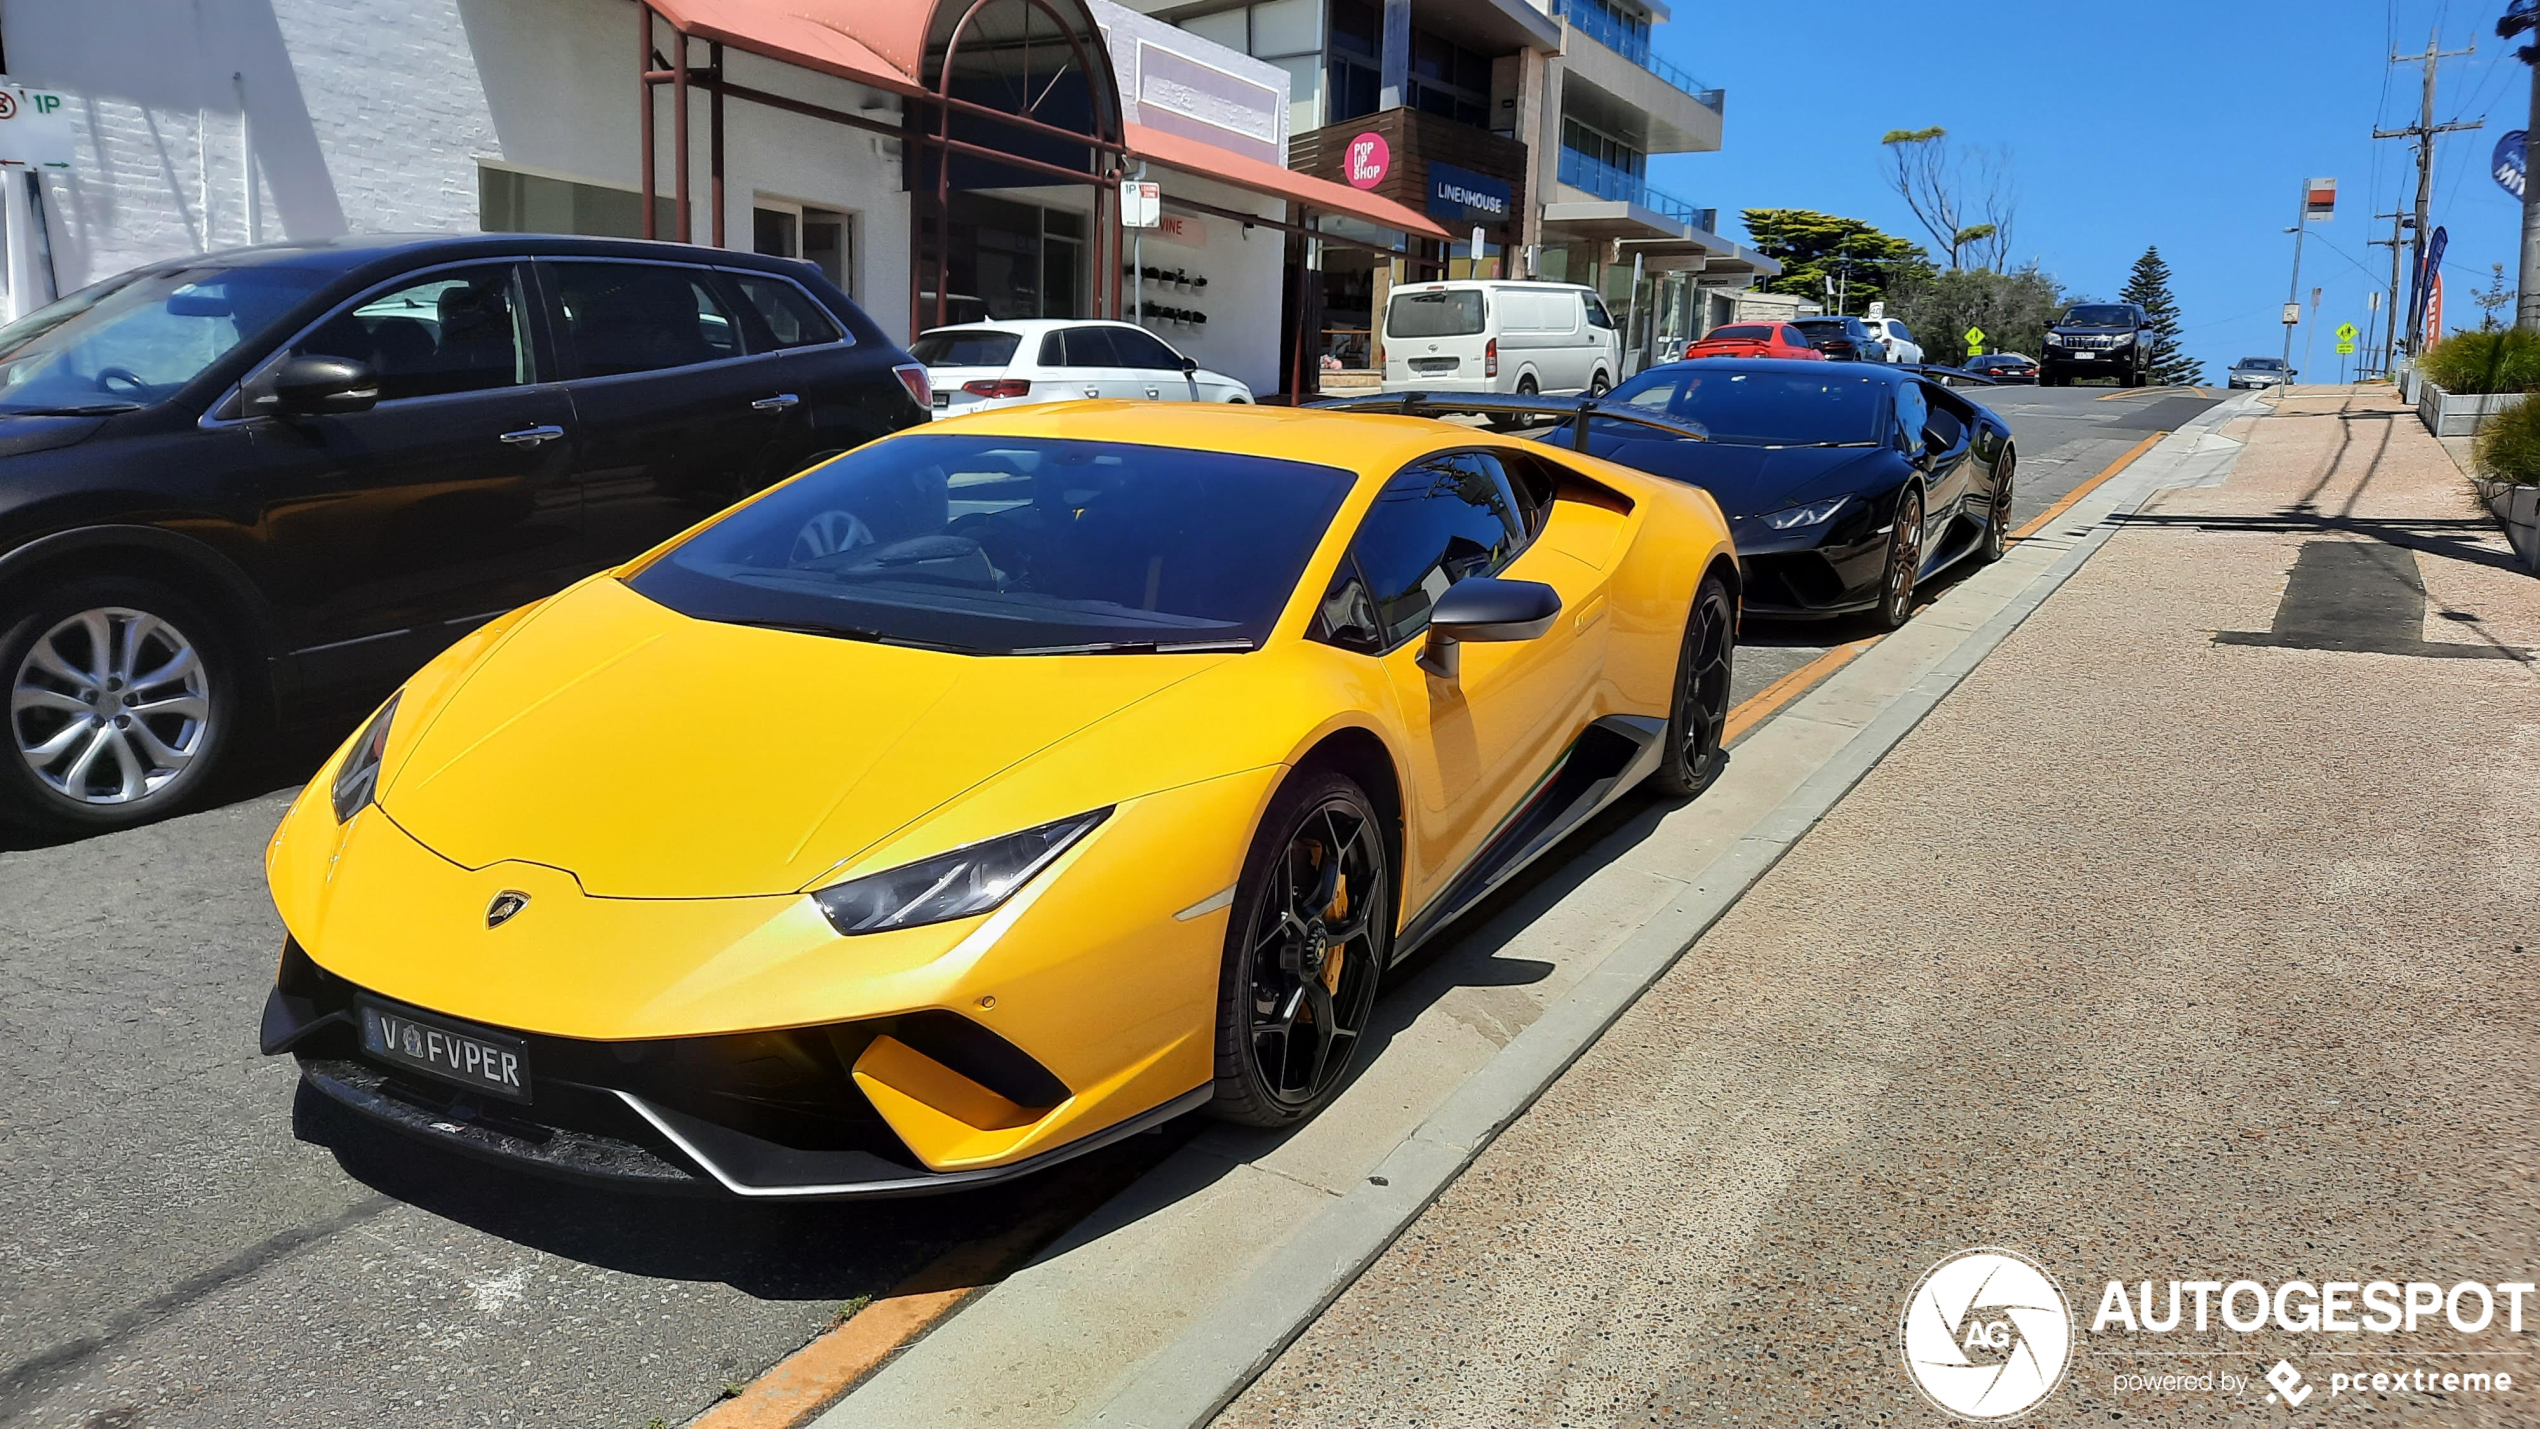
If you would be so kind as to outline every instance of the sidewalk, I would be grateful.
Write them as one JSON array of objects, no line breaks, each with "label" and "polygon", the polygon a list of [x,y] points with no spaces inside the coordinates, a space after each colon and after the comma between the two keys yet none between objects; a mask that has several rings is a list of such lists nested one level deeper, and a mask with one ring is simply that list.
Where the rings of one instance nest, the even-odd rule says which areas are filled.
[{"label": "sidewalk", "polygon": [[[2220,434],[2249,441],[2223,485],[2161,492],[1968,676],[1219,1417],[1221,1426],[1939,1423],[1899,1365],[1897,1317],[1922,1270],[1965,1246],[2004,1245],[2037,1258],[2061,1283],[2079,1318],[2069,1379],[2022,1423],[2245,1423],[2281,1413],[2262,1382],[2232,1395],[2117,1393],[2115,1375],[2223,1368],[2249,1375],[2323,1349],[2318,1335],[2091,1336],[2090,1314],[2107,1279],[2516,1281],[2533,1267],[2534,1008],[2540,1007],[2540,664],[2540,582],[2518,572],[2447,455],[2391,396],[2297,394]],[[2532,1402],[2393,1392],[2369,1408],[2427,1423],[2531,1422]],[[2411,1354],[2523,1348],[2437,1329],[2403,1337]]]}]

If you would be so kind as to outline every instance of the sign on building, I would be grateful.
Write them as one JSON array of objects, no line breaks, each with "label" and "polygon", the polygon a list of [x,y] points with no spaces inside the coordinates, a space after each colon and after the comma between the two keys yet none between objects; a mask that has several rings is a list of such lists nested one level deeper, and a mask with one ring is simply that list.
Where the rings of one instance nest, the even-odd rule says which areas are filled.
[{"label": "sign on building", "polygon": [[1509,183],[1433,160],[1429,164],[1429,188],[1426,208],[1430,215],[1454,219],[1460,222],[1499,225],[1509,222],[1513,206],[1513,188]]},{"label": "sign on building", "polygon": [[39,168],[69,169],[73,163],[73,138],[66,102],[60,93],[35,90],[0,79],[0,165]]},{"label": "sign on building", "polygon": [[1159,227],[1161,219],[1160,198],[1160,182],[1131,179],[1121,182],[1121,223],[1126,228],[1150,229]]}]

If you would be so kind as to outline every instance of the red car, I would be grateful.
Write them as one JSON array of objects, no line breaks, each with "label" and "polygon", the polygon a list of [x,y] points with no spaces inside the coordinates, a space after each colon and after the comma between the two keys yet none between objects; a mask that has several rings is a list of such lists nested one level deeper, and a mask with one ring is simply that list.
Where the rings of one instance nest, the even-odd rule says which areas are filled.
[{"label": "red car", "polygon": [[1802,333],[1787,324],[1741,323],[1719,327],[1687,346],[1683,354],[1686,359],[1713,357],[1774,358],[1801,360],[1825,360],[1825,354],[1810,344]]}]

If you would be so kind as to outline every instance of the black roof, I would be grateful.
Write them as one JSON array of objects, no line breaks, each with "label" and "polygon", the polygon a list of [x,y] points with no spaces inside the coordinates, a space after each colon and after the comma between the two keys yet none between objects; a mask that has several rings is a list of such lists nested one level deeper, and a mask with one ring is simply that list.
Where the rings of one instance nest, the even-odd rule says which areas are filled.
[{"label": "black roof", "polygon": [[286,267],[342,274],[383,263],[407,264],[424,255],[462,259],[482,255],[604,256],[699,261],[799,275],[808,266],[805,262],[695,244],[575,235],[494,232],[455,234],[351,234],[227,249],[170,260],[152,266]]}]

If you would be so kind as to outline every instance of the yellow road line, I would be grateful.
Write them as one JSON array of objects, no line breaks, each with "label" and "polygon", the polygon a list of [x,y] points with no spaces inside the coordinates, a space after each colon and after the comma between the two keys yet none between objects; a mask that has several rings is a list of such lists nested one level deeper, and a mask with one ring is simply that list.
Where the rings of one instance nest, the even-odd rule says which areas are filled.
[{"label": "yellow road line", "polygon": [[2161,430],[2150,435],[2122,454],[2098,474],[2071,491],[2039,515],[2010,533],[2010,539],[2017,540],[2033,535],[2060,516],[2073,505],[2096,488],[2118,474],[2170,433]]},{"label": "yellow road line", "polygon": [[1727,719],[1722,738],[1723,745],[1730,744],[1879,641],[1879,635],[1831,648],[1806,664],[1776,680],[1732,709]]},{"label": "yellow road line", "polygon": [[791,1429],[803,1425],[978,1290],[998,1280],[1050,1240],[1066,1222],[1060,1214],[1044,1212],[999,1236],[954,1247],[834,1328],[769,1369],[734,1398],[719,1403],[694,1422],[690,1429]]}]

